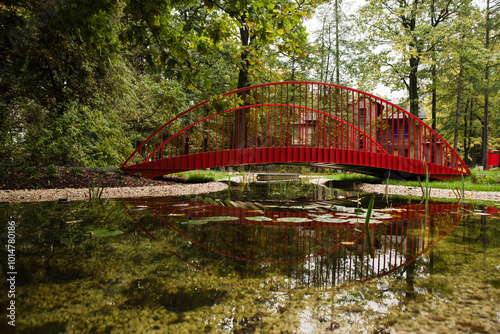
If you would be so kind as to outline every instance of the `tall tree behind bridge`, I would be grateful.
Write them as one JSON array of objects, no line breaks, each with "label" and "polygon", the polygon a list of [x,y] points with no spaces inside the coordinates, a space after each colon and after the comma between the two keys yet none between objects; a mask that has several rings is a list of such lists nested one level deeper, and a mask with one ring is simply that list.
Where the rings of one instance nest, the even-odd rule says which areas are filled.
[{"label": "tall tree behind bridge", "polygon": [[335,0],[317,7],[315,18],[318,25],[313,33],[315,50],[314,59],[315,66],[312,70],[312,75],[317,81],[322,82],[333,83],[348,86],[353,84],[359,76],[359,67],[357,62],[363,55],[363,48],[353,33],[355,21],[353,16],[349,15],[348,10],[352,3],[350,0]]},{"label": "tall tree behind bridge", "polygon": [[487,159],[489,135],[490,115],[489,109],[490,107],[490,94],[494,91],[498,91],[500,87],[498,81],[491,81],[491,70],[499,65],[499,59],[498,55],[499,51],[500,29],[500,1],[496,0],[486,0],[485,17],[485,36],[484,43],[485,54],[484,79],[484,106],[483,127],[482,150],[482,166],[486,168],[487,164]]},{"label": "tall tree behind bridge", "polygon": [[359,11],[366,39],[365,46],[377,54],[366,61],[373,62],[372,72],[365,73],[365,79],[370,80],[369,76],[380,71],[386,72],[383,78],[386,85],[398,88],[406,88],[408,92],[411,113],[417,116],[420,100],[420,89],[419,82],[421,64],[429,64],[429,55],[436,42],[433,38],[439,26],[444,22],[453,18],[460,7],[470,1],[450,0],[369,0]]}]

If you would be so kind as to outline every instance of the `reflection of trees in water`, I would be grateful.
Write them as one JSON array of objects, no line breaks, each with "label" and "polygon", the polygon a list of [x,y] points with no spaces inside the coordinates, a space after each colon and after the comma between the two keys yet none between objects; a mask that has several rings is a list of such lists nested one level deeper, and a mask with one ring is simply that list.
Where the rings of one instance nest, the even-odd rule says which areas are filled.
[{"label": "reflection of trees in water", "polygon": [[[277,219],[285,217],[305,218],[310,217],[308,212],[281,212],[275,211],[257,212],[245,209],[191,203],[181,207],[150,205],[148,210],[141,211],[137,221],[142,228],[149,231],[151,237],[184,259],[203,267],[216,267],[220,275],[237,273],[240,278],[257,278],[274,282],[268,287],[277,290],[284,290],[311,287],[326,289],[356,284],[390,274],[403,267],[411,291],[415,269],[414,260],[437,244],[446,234],[450,232],[462,217],[457,205],[447,204],[430,204],[427,218],[420,205],[408,205],[393,212],[393,218],[371,226],[371,237],[376,249],[375,257],[367,255],[367,237],[361,229],[350,223],[337,224],[312,221],[304,222],[284,222]],[[216,221],[204,221],[199,219],[220,216],[236,217],[238,220]],[[267,221],[248,221],[245,217],[263,215],[273,220]],[[124,206],[130,209],[131,203]]]}]

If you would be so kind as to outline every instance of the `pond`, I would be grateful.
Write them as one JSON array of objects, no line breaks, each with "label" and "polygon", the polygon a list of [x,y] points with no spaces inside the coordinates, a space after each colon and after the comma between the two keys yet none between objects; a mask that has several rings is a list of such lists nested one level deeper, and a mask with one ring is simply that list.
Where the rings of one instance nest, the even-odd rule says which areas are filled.
[{"label": "pond", "polygon": [[366,209],[371,197],[315,185],[279,182],[256,185],[239,185],[226,192],[193,197],[132,199],[89,202],[9,204],[0,203],[2,254],[1,333],[13,332],[13,322],[17,333],[428,333],[499,333],[500,329],[500,220],[497,207],[451,203],[399,201],[377,197],[369,225],[365,225]]}]

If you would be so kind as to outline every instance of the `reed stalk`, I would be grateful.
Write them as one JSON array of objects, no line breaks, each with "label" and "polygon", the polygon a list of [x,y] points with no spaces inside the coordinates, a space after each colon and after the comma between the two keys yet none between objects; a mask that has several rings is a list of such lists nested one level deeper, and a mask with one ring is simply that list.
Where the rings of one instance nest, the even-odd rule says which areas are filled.
[{"label": "reed stalk", "polygon": [[365,233],[367,240],[368,252],[373,258],[374,254],[374,251],[372,242],[371,237],[371,232],[369,226],[370,221],[374,204],[374,199],[373,195],[368,205],[364,226]]},{"label": "reed stalk", "polygon": [[97,184],[94,178],[92,181],[89,187],[89,201],[91,202],[98,201],[101,199],[104,187],[102,187],[102,183],[101,180],[97,180]]}]

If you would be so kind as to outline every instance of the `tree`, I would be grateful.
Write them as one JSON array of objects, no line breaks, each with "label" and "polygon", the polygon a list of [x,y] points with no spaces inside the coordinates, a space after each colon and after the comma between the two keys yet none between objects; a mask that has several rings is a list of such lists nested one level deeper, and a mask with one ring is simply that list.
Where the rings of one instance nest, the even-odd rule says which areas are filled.
[{"label": "tree", "polygon": [[370,58],[376,62],[371,72],[386,69],[385,83],[394,84],[396,88],[402,84],[408,91],[410,106],[410,113],[418,115],[420,88],[419,84],[420,66],[429,62],[429,52],[434,49],[435,45],[440,40],[435,40],[433,36],[440,35],[437,31],[438,26],[454,17],[461,6],[467,2],[456,0],[445,1],[439,0],[371,0],[359,10],[366,34],[366,47],[376,50],[377,56]]},{"label": "tree", "polygon": [[[482,151],[482,166],[487,167],[487,159],[490,121],[489,120],[490,96],[492,88],[498,90],[498,83],[496,87],[492,87],[490,75],[492,67],[498,66],[498,43],[500,34],[497,33],[500,26],[500,1],[488,0],[486,2],[484,31],[485,29],[484,48],[487,55],[484,70],[484,105]],[[496,60],[493,55],[495,54],[496,49]]]},{"label": "tree", "polygon": [[355,20],[346,13],[346,10],[351,4],[346,1],[335,0],[329,3],[319,6],[315,15],[316,19],[320,24],[314,33],[315,37],[314,44],[316,49],[315,56],[315,68],[313,74],[317,81],[347,85],[352,84],[358,78],[358,66],[359,58],[362,53],[362,46],[355,40],[352,33]]}]

